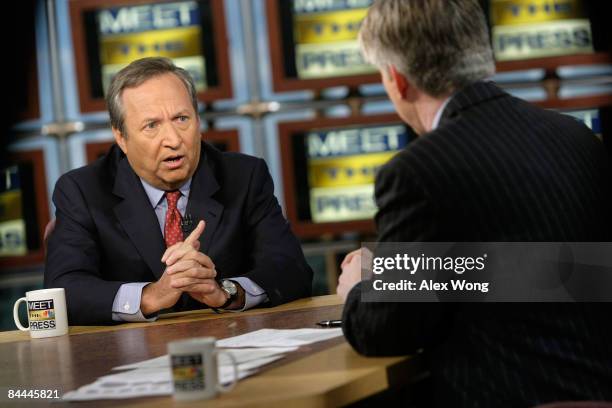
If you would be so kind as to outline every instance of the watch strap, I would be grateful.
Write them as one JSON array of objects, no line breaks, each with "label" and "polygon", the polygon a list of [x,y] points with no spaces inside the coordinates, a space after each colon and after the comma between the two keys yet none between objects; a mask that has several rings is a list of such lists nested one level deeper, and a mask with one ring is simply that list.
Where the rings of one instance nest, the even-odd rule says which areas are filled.
[{"label": "watch strap", "polygon": [[220,309],[224,309],[228,307],[235,299],[235,296],[229,295],[229,296],[225,303],[219,307]]},{"label": "watch strap", "polygon": [[222,290],[230,296],[228,298],[224,304],[216,308],[212,308],[212,310],[216,313],[221,313],[220,310],[226,309],[235,300],[236,296],[237,295],[231,295],[224,289],[222,284],[220,280],[218,283]]}]

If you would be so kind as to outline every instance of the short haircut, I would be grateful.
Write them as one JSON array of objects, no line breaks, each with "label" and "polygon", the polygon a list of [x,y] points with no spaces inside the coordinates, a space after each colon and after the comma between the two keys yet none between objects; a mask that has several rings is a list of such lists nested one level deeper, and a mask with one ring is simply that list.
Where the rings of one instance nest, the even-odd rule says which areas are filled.
[{"label": "short haircut", "polygon": [[176,66],[170,59],[161,57],[148,57],[133,61],[127,66],[121,70],[113,77],[106,96],[106,102],[110,117],[111,126],[121,132],[124,137],[126,137],[124,112],[121,97],[124,89],[136,87],[148,80],[154,77],[170,73],[176,75],[184,84],[190,96],[195,114],[198,112],[196,88],[192,78],[188,72],[184,69]]},{"label": "short haircut", "polygon": [[377,0],[372,5],[362,24],[359,36],[359,41],[366,60],[384,71],[392,64],[421,90],[435,97],[449,94],[474,82],[489,77],[495,73],[495,65],[486,20],[482,9],[477,0]]}]

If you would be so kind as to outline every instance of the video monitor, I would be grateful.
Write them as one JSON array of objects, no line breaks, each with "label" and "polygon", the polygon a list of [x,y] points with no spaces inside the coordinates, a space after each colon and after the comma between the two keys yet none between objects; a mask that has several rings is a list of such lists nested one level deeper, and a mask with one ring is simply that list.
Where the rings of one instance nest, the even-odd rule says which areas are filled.
[{"label": "video monitor", "polygon": [[[202,139],[215,147],[221,151],[234,152],[240,152],[240,148],[239,135],[237,130],[210,130],[202,133]],[[86,144],[86,155],[87,163],[91,163],[105,155],[114,143],[114,141],[105,141],[103,142],[91,142]]]},{"label": "video monitor", "polygon": [[49,209],[47,199],[43,154],[42,150],[9,154],[8,160],[0,169],[1,174],[0,181],[0,267],[12,267],[36,264],[44,262],[44,251],[42,241],[44,229],[49,219]]},{"label": "video monitor", "polygon": [[268,28],[274,90],[279,91],[306,89],[319,89],[337,86],[355,86],[367,83],[379,82],[380,78],[375,67],[365,62],[358,45],[357,36],[363,19],[373,0],[346,0],[324,1],[300,0],[267,0]]},{"label": "video monitor", "polygon": [[602,140],[609,153],[612,154],[612,106],[603,106],[598,108],[565,110],[560,111],[560,112],[571,116],[583,123],[592,130],[599,139]]},{"label": "video monitor", "polygon": [[592,130],[595,135],[603,142],[604,146],[611,158],[612,158],[612,105],[607,105],[593,108],[583,109],[560,110],[559,112],[573,117],[577,120],[583,123]]},{"label": "video monitor", "polygon": [[592,109],[570,110],[564,110],[559,112],[573,117],[577,120],[583,123],[592,130],[599,139],[603,139],[603,133],[602,129],[601,116],[602,112],[597,108]]},{"label": "video monitor", "polygon": [[374,232],[372,219],[377,209],[374,200],[374,182],[377,170],[416,137],[415,133],[394,115],[334,119],[320,119],[311,121],[283,123],[278,126],[282,156],[283,182],[287,216],[295,233],[302,237],[353,232]]},{"label": "video monitor", "polygon": [[145,57],[160,56],[172,59],[176,65],[186,69],[195,80],[199,100],[208,102],[218,99],[231,97],[230,73],[227,53],[228,49],[223,4],[220,0],[155,1],[132,0],[75,0],[70,2],[73,38],[81,108],[82,112],[105,110],[104,95],[113,76],[121,69],[134,60]]},{"label": "video monitor", "polygon": [[600,114],[599,118],[600,130],[604,144],[605,145],[610,156],[612,159],[612,106],[607,106],[599,109]]},{"label": "video monitor", "polygon": [[592,31],[585,0],[489,0],[488,9],[494,53],[497,61],[508,61],[557,56],[581,54],[590,54],[594,52]]},{"label": "video monitor", "polygon": [[24,196],[27,195],[22,189],[22,184],[26,178],[31,178],[31,168],[26,165],[14,165],[2,169],[2,177],[0,177],[0,257],[25,255],[28,249],[27,238],[31,234],[26,234],[26,221],[24,205],[25,203]]}]

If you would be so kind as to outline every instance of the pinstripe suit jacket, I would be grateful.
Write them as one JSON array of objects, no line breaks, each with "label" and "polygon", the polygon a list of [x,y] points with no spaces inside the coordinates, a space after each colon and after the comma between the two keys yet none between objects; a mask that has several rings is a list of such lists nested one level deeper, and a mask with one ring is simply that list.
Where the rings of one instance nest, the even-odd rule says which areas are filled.
[{"label": "pinstripe suit jacket", "polygon": [[[610,241],[609,214],[612,204],[609,160],[602,145],[587,128],[572,118],[541,109],[507,94],[491,83],[478,82],[457,93],[445,108],[440,125],[436,130],[423,136],[397,155],[380,170],[376,182],[375,195],[379,209],[376,220],[380,241]],[[344,331],[350,343],[360,352],[367,355],[402,355],[424,348],[429,359],[437,406],[472,407],[524,407],[555,400],[612,399],[612,321],[608,304],[506,304],[360,303],[360,284],[350,292],[344,311]]]}]

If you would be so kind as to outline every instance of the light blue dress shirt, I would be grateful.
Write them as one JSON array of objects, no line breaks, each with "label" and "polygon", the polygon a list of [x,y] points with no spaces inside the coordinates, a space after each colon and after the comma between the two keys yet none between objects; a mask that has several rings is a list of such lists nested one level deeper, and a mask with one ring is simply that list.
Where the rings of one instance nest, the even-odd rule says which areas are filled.
[{"label": "light blue dress shirt", "polygon": [[[157,319],[157,315],[150,318],[145,318],[140,309],[140,304],[143,288],[151,282],[135,282],[123,284],[119,289],[114,299],[112,310],[112,318],[116,321],[138,322],[149,321],[153,321]],[[264,290],[250,279],[246,277],[235,277],[230,280],[238,282],[245,292],[245,304],[243,308],[235,311],[247,310],[259,304],[268,300],[267,295]],[[150,185],[141,179],[142,184],[151,204],[154,209],[163,235],[164,231],[165,218],[167,210],[167,201],[164,195],[165,191],[156,188]],[[191,177],[184,185],[179,188],[181,195],[177,203],[177,208],[184,218],[190,191]]]}]

